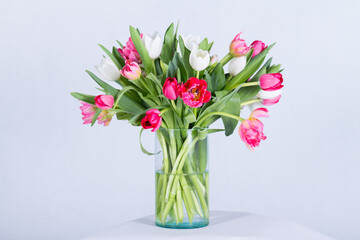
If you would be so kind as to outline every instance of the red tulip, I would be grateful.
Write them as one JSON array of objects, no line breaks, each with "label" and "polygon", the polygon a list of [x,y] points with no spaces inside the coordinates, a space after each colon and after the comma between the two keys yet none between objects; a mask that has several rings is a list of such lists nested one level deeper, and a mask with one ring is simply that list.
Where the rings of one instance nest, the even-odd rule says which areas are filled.
[{"label": "red tulip", "polygon": [[113,107],[114,101],[114,97],[111,95],[99,95],[95,97],[95,105],[99,108],[105,110],[111,109]]},{"label": "red tulip", "polygon": [[157,131],[160,127],[162,122],[162,118],[160,115],[160,111],[157,109],[151,109],[146,112],[146,116],[141,120],[141,124],[144,129],[153,129],[150,131],[154,132]]},{"label": "red tulip", "polygon": [[178,96],[178,86],[179,86],[177,81],[176,78],[170,78],[170,77],[166,79],[164,84],[163,87],[163,92],[164,96],[171,100],[176,100]]},{"label": "red tulip", "polygon": [[197,108],[210,101],[211,96],[210,92],[206,90],[207,88],[207,84],[205,80],[200,80],[194,77],[190,77],[185,84],[181,84],[179,88],[179,94],[180,98],[184,101],[184,103],[193,108]]}]

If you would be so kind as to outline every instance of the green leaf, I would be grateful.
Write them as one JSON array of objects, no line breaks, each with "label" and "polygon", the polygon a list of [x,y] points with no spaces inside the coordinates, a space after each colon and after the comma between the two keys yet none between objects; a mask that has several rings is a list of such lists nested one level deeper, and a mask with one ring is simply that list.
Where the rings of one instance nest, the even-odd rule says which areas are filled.
[{"label": "green leaf", "polygon": [[253,86],[249,87],[244,87],[240,89],[237,95],[239,96],[240,100],[241,103],[250,100],[256,96],[256,94],[262,89],[258,86]]},{"label": "green leaf", "polygon": [[129,118],[129,123],[133,125],[134,126],[139,126],[141,125],[141,121],[145,114],[146,113],[141,113],[139,114],[138,114],[134,116],[130,119]]},{"label": "green leaf", "polygon": [[123,47],[123,46],[117,39],[116,41],[119,45],[122,49]]},{"label": "green leaf", "polygon": [[152,60],[150,59],[149,54],[147,50],[141,40],[139,32],[134,28],[135,27],[130,26],[130,31],[131,37],[135,47],[139,54],[141,58],[146,72],[149,73],[152,71]]},{"label": "green leaf", "polygon": [[270,67],[266,70],[266,73],[278,73],[281,68],[281,64],[277,64],[279,65],[274,65]]},{"label": "green leaf", "polygon": [[112,95],[115,99],[115,97],[118,93],[119,90],[118,90],[105,82],[99,78],[94,74],[88,70],[85,71],[102,87],[107,94]]},{"label": "green leaf", "polygon": [[214,133],[218,132],[225,131],[225,129],[208,129],[208,134]]},{"label": "green leaf", "polygon": [[195,76],[195,72],[193,68],[191,66],[189,62],[190,52],[190,50],[186,48],[183,40],[181,36],[179,36],[179,44],[182,58],[185,66],[188,73],[188,76]]},{"label": "green leaf", "polygon": [[259,80],[260,76],[267,73],[267,69],[270,65],[272,61],[272,57],[270,58],[266,61],[266,62],[261,68],[253,77],[249,82],[255,82]]},{"label": "green leaf", "polygon": [[206,38],[204,39],[200,42],[200,43],[198,48],[204,50],[206,50],[207,52],[208,48],[208,39]]},{"label": "green leaf", "polygon": [[188,111],[185,115],[184,117],[185,119],[189,124],[194,122],[196,121],[196,117],[192,111],[190,110],[192,109],[188,109]]},{"label": "green leaf", "polygon": [[112,54],[119,63],[122,69],[123,66],[125,66],[125,61],[121,56],[117,48],[113,47],[112,52]]},{"label": "green leaf", "polygon": [[165,33],[164,38],[164,43],[161,54],[161,60],[168,64],[172,58],[174,53],[174,43],[175,39],[174,32],[174,24],[172,23],[168,28]]},{"label": "green leaf", "polygon": [[259,54],[250,60],[250,61],[245,68],[240,73],[230,80],[228,84],[226,85],[224,89],[229,90],[231,90],[235,88],[250,78],[257,70],[261,65],[264,60],[265,60],[266,56],[271,48],[273,47],[275,43],[265,49]]},{"label": "green leaf", "polygon": [[[240,97],[238,94],[234,94],[236,95],[233,95],[222,110],[222,112],[229,113],[238,116],[240,116],[241,105],[240,104]],[[225,135],[228,136],[232,134],[236,127],[239,121],[228,117],[223,116],[221,117],[225,128]]]},{"label": "green leaf", "polygon": [[121,110],[125,111],[134,115],[141,113],[145,112],[145,108],[141,105],[136,102],[129,97],[127,95],[127,91],[132,90],[136,90],[135,88],[131,86],[127,86],[119,91],[118,95],[116,96],[116,100],[114,104],[115,106],[120,108]]},{"label": "green leaf", "polygon": [[121,65],[111,52],[105,48],[105,47],[100,44],[99,45],[102,49],[109,57],[118,68],[119,70],[123,67]]},{"label": "green leaf", "polygon": [[139,141],[142,152],[148,155],[154,155],[158,153],[152,153],[146,150],[143,145],[141,140],[141,136],[144,129],[142,128],[140,131],[139,137]]},{"label": "green leaf", "polygon": [[222,90],[224,88],[226,81],[225,75],[223,67],[220,63],[218,63],[212,72],[211,76],[210,78],[209,74],[205,71],[206,80],[208,84],[208,90],[211,92]]},{"label": "green leaf", "polygon": [[166,77],[171,77],[171,78],[175,77],[176,72],[178,68],[177,65],[175,58],[174,60],[170,62],[168,67]]},{"label": "green leaf", "polygon": [[102,111],[102,109],[98,108],[97,108],[92,120],[91,126],[93,126],[95,123],[98,117]]},{"label": "green leaf", "polygon": [[86,102],[90,104],[95,104],[95,99],[94,101],[95,96],[91,95],[84,94],[75,92],[72,92],[71,95],[75,98],[81,101]]},{"label": "green leaf", "polygon": [[175,59],[176,63],[176,64],[178,68],[178,70],[180,70],[181,75],[181,79],[178,79],[178,81],[184,81],[184,82],[188,80],[189,76],[185,65],[184,62],[180,56],[179,53],[176,52],[174,56],[174,58],[173,62]]}]

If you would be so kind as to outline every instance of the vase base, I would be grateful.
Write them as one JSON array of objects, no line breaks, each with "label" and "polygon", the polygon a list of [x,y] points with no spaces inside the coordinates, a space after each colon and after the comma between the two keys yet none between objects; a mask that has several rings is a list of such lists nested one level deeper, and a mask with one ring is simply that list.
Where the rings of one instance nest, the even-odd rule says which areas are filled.
[{"label": "vase base", "polygon": [[189,222],[185,222],[177,224],[176,222],[169,222],[162,224],[164,223],[159,222],[155,222],[155,223],[158,227],[174,229],[187,229],[200,228],[205,227],[209,225],[209,221],[207,220],[202,220],[200,221],[194,221],[190,224]]}]

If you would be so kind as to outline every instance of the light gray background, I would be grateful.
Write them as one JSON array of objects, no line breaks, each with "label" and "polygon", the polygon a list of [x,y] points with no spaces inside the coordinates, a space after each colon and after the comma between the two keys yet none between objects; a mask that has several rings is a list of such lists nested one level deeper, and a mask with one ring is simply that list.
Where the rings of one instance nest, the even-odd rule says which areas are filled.
[{"label": "light gray background", "polygon": [[[358,1],[138,1],[2,1],[0,5],[0,74],[1,78],[0,159],[0,240],[69,240],[85,236],[128,220],[153,213],[154,201],[153,158],[142,154],[138,142],[139,129],[115,120],[107,127],[82,125],[79,103],[70,96],[71,91],[97,94],[96,85],[84,71],[98,64],[103,54],[97,43],[110,47],[118,40],[125,42],[129,36],[128,25],[138,26],[143,32],[151,33],[157,30],[163,34],[170,22],[180,20],[180,34],[197,34],[215,41],[213,52],[222,57],[226,54],[229,43],[237,32],[244,31],[243,37],[250,43],[257,38],[267,43],[278,42],[271,52],[275,63],[282,63],[284,67],[285,91],[279,104],[270,108],[270,118],[265,120],[265,133],[268,137],[254,153],[247,150],[237,133],[226,139],[222,134],[212,135],[210,145],[211,209],[246,211],[267,215],[288,218],[338,239],[353,240],[360,238],[360,166],[359,141],[360,133],[359,94],[359,14],[360,6]],[[153,134],[147,133],[144,138],[147,147],[153,147]]]}]

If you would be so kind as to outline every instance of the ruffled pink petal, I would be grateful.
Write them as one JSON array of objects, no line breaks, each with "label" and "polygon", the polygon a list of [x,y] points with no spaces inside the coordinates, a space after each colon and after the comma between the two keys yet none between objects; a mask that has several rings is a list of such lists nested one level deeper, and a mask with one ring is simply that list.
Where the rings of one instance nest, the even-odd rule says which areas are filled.
[{"label": "ruffled pink petal", "polygon": [[249,118],[254,118],[265,117],[269,117],[268,110],[265,108],[258,108],[254,110],[251,114]]}]

